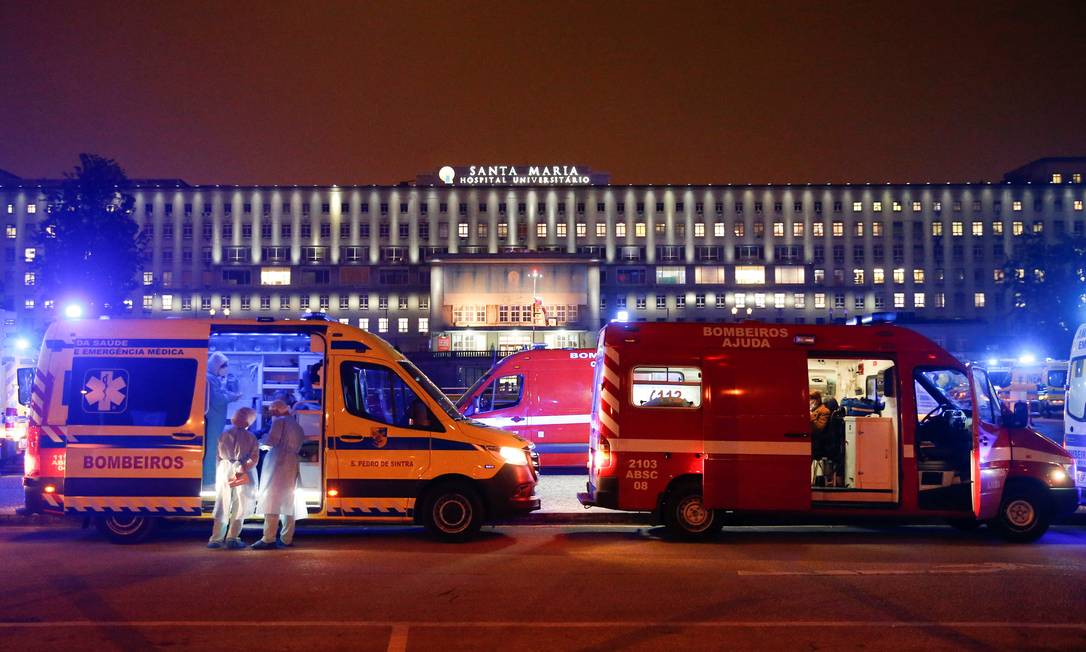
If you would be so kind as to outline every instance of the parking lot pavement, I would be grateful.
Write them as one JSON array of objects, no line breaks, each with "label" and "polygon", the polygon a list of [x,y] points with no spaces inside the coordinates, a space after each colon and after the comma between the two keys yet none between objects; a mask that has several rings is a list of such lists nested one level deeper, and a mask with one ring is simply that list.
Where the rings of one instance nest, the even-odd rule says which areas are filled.
[{"label": "parking lot pavement", "polygon": [[15,509],[23,505],[24,500],[21,475],[5,475],[0,477],[0,514],[14,514]]}]

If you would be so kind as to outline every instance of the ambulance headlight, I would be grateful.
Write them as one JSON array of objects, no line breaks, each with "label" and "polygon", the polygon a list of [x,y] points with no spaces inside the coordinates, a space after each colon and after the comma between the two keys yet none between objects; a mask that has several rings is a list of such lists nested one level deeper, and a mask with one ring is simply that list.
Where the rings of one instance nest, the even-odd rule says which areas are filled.
[{"label": "ambulance headlight", "polygon": [[524,450],[520,448],[507,446],[485,446],[485,449],[495,454],[508,464],[517,465],[528,465],[528,457]]},{"label": "ambulance headlight", "polygon": [[1055,486],[1067,484],[1072,484],[1075,473],[1075,463],[1063,464],[1054,467],[1049,473],[1049,480],[1051,485]]}]

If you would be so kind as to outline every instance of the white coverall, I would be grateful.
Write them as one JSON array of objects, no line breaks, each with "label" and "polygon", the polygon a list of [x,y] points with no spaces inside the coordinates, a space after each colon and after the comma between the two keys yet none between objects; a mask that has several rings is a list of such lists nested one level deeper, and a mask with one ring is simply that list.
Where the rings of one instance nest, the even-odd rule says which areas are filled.
[{"label": "white coverall", "polygon": [[263,539],[264,543],[275,543],[277,529],[282,525],[280,536],[284,544],[288,545],[292,543],[296,518],[307,514],[303,497],[296,490],[299,479],[299,453],[305,438],[303,430],[293,416],[274,417],[271,428],[260,444],[270,449],[265,458],[261,474],[257,506],[257,512],[265,515]]},{"label": "white coverall", "polygon": [[[247,430],[235,426],[224,431],[218,441],[215,485],[216,497],[213,515],[214,519],[214,527],[209,541],[221,543],[225,540],[238,540],[243,519],[253,513],[256,495],[257,479],[255,467],[259,460],[259,445],[255,436]],[[228,483],[234,475],[243,472],[249,475],[249,483],[231,488]]]}]

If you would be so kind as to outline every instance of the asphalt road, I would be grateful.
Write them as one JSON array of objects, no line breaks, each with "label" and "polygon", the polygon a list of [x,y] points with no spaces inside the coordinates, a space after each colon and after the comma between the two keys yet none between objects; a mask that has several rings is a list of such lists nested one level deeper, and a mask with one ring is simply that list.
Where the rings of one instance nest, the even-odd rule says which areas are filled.
[{"label": "asphalt road", "polygon": [[0,559],[5,567],[0,602],[0,649],[131,649],[165,645],[175,648],[426,650],[805,649],[1086,649],[1086,529],[1060,526],[1033,545],[1009,545],[981,531],[967,534],[937,526],[870,529],[835,527],[729,528],[713,543],[692,544],[663,541],[658,530],[626,526],[524,526],[487,529],[476,542],[459,545],[432,543],[415,528],[303,529],[293,550],[264,552],[204,550],[205,528],[180,528],[141,547],[114,546],[90,532],[72,528],[0,528]]}]

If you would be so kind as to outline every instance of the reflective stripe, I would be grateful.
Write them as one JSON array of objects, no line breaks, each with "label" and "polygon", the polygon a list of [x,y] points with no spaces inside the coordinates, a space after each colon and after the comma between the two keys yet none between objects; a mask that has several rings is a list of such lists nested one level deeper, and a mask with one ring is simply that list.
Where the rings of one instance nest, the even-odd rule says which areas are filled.
[{"label": "reflective stripe", "polygon": [[707,441],[696,440],[628,439],[616,438],[611,441],[612,450],[616,452],[700,453],[751,455],[783,455],[810,456],[810,443],[806,441],[788,442],[780,442],[749,440]]},{"label": "reflective stripe", "polygon": [[598,415],[601,425],[611,432],[605,434],[610,434],[612,433],[617,434],[619,430],[618,424],[605,412],[600,411]]},{"label": "reflective stripe", "polygon": [[201,498],[197,496],[187,497],[148,497],[106,496],[65,496],[66,511],[151,511],[166,512],[199,513],[201,508]]},{"label": "reflective stripe", "polygon": [[1056,455],[1021,447],[1016,447],[1014,458],[1020,461],[1047,462],[1057,464],[1064,464],[1068,463],[1066,457]]},{"label": "reflective stripe", "polygon": [[620,381],[618,376],[616,372],[612,370],[609,366],[605,366],[603,370],[604,378],[613,384],[614,386],[619,387],[620,385]]},{"label": "reflective stripe", "polygon": [[652,452],[699,453],[703,452],[703,442],[699,440],[674,440],[652,439],[628,439],[617,438],[610,440],[612,452]]}]

